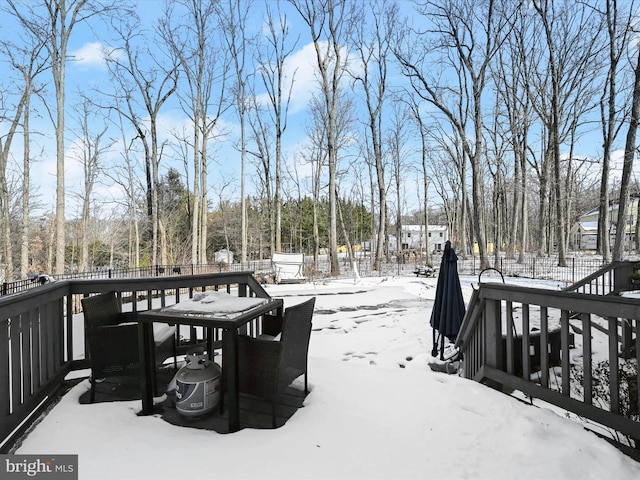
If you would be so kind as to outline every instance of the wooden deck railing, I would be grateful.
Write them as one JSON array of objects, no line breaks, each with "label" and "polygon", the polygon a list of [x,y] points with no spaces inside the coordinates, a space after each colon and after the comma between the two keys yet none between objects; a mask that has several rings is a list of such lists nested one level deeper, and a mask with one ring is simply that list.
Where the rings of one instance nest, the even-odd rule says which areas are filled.
[{"label": "wooden deck railing", "polygon": [[[563,291],[593,294],[598,295],[620,295],[630,291],[639,290],[638,286],[631,283],[630,276],[634,271],[637,262],[627,261],[616,261],[604,266],[592,274],[564,289]],[[631,323],[622,318],[618,318],[618,326],[620,333],[619,340],[623,357],[633,350],[633,336],[636,332],[636,327],[632,326]],[[606,328],[596,323],[592,326],[606,333]]]},{"label": "wooden deck railing", "polygon": [[629,276],[633,271],[635,262],[625,261],[615,261],[602,267],[590,275],[574,283],[562,291],[572,291],[582,293],[601,295],[615,295],[632,289]]},{"label": "wooden deck railing", "polygon": [[[494,283],[482,283],[472,296],[456,343],[464,354],[463,366],[464,376],[500,389],[518,390],[530,397],[541,399],[635,440],[637,448],[640,444],[640,434],[638,386],[640,378],[637,368],[633,379],[620,369],[625,360],[621,356],[619,323],[629,324],[629,331],[636,331],[640,316],[640,302],[636,299],[617,296],[546,290]],[[636,335],[625,355],[637,366],[640,359],[640,337]],[[594,339],[600,335],[606,350],[603,357],[594,357]],[[579,358],[571,359],[571,350],[574,343],[582,348],[581,368]],[[619,367],[610,369],[608,374],[603,375],[601,367],[607,363]]]},{"label": "wooden deck railing", "polygon": [[81,317],[74,317],[81,296],[116,291],[123,302],[131,302],[131,310],[138,311],[152,308],[152,302],[157,298],[163,306],[169,297],[176,302],[191,297],[194,291],[209,289],[225,290],[243,296],[270,297],[249,271],[199,275],[137,278],[65,280],[52,283],[14,295],[0,298],[0,453],[6,453],[14,440],[24,429],[39,410],[64,384],[65,377],[70,371],[85,368],[89,365],[83,354],[74,350],[74,330],[83,332],[85,328],[74,328],[74,322],[82,321]]}]

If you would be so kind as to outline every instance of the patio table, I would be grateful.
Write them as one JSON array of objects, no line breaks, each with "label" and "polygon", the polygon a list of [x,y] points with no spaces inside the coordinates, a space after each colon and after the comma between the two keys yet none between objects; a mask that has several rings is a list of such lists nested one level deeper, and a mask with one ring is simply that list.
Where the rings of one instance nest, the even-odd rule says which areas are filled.
[{"label": "patio table", "polygon": [[[141,380],[142,406],[142,415],[148,415],[154,413],[153,397],[155,390],[155,377],[153,357],[153,343],[152,324],[156,322],[194,326],[199,326],[208,329],[210,340],[212,329],[217,328],[222,329],[222,361],[227,380],[228,412],[229,432],[238,431],[240,427],[239,414],[237,339],[239,329],[250,322],[263,316],[275,312],[277,317],[283,317],[283,299],[260,298],[263,302],[239,311],[232,311],[228,308],[221,312],[204,303],[198,306],[196,302],[183,302],[174,306],[140,312],[138,316],[138,323],[139,340],[142,371]],[[239,299],[257,299],[257,297],[235,297]]]}]

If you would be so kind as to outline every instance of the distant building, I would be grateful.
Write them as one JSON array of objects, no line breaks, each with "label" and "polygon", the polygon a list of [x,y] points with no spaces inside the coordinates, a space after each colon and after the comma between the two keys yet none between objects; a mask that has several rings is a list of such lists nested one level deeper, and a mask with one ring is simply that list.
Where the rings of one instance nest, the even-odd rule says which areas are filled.
[{"label": "distant building", "polygon": [[[596,208],[580,216],[574,225],[571,230],[571,243],[570,247],[575,250],[596,250],[597,246],[597,228],[600,209]],[[638,208],[638,198],[630,198],[630,202],[628,211],[625,244],[627,247],[635,242]],[[609,229],[610,244],[613,246],[616,234],[616,226],[619,207],[617,203],[609,207],[610,222]]]},{"label": "distant building", "polygon": [[[417,252],[426,252],[443,251],[445,242],[448,240],[448,230],[447,226],[439,225],[429,225],[427,235],[425,235],[425,230],[424,225],[402,225],[401,249],[405,251],[408,250],[414,250]],[[362,242],[361,249],[366,252],[372,251],[376,244],[375,240]],[[396,236],[390,233],[389,238],[389,246],[392,251],[396,251],[397,243]]]},{"label": "distant building", "polygon": [[408,250],[427,251],[431,252],[436,251],[443,251],[445,242],[448,240],[448,230],[447,226],[441,225],[429,225],[427,234],[425,236],[425,229],[424,225],[402,225],[402,250]]}]

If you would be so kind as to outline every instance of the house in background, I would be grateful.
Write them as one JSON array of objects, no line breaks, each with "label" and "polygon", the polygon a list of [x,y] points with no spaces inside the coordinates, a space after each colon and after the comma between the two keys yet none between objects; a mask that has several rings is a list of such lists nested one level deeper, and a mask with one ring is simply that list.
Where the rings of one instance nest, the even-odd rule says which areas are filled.
[{"label": "house in background", "polygon": [[[597,246],[597,229],[599,214],[598,207],[581,215],[576,223],[571,230],[571,241],[570,248],[574,250],[596,250]],[[639,198],[633,196],[630,200],[629,209],[627,217],[627,223],[625,243],[625,249],[629,249],[634,244],[636,236],[637,219]],[[609,233],[611,247],[615,243],[616,227],[619,207],[617,203],[610,206],[609,210],[610,220]]]},{"label": "house in background", "polygon": [[425,236],[425,225],[402,225],[402,237],[401,241],[402,250],[409,250],[413,249],[419,251],[427,251],[431,252],[443,250],[445,243],[448,239],[448,230],[447,226],[441,225],[429,225],[427,233]]},{"label": "house in background", "polygon": [[[425,229],[424,225],[402,225],[401,249],[402,251],[412,250],[416,252],[434,252],[443,250],[445,242],[448,240],[448,230],[447,226],[439,225],[429,225],[427,234],[425,236]],[[362,251],[367,252],[372,251],[376,244],[375,239],[363,242],[360,246]],[[392,252],[397,250],[397,240],[395,235],[389,234],[389,246]]]}]

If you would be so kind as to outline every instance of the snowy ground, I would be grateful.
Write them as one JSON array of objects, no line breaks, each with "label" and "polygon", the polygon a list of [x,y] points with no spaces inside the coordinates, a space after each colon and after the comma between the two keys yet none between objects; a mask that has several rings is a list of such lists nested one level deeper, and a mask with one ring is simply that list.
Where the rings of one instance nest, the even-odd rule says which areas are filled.
[{"label": "snowy ground", "polygon": [[[232,478],[357,479],[387,478],[444,479],[567,479],[640,478],[640,465],[577,424],[548,409],[531,406],[469,380],[430,371],[427,362],[431,360],[431,332],[428,322],[437,279],[384,277],[355,280],[336,280],[315,284],[267,286],[270,296],[283,298],[286,306],[317,296],[309,356],[310,393],[303,407],[283,426],[275,430],[245,430],[227,435],[170,425],[157,416],[139,417],[140,401],[80,405],[78,399],[88,388],[87,380],[74,387],[26,439],[16,454],[79,454],[79,479],[221,479]],[[464,299],[468,300],[477,277],[462,277]],[[554,288],[550,283],[535,285],[527,279],[527,285]]]}]

